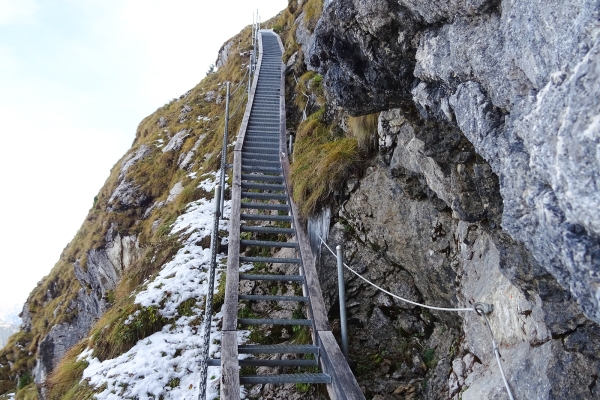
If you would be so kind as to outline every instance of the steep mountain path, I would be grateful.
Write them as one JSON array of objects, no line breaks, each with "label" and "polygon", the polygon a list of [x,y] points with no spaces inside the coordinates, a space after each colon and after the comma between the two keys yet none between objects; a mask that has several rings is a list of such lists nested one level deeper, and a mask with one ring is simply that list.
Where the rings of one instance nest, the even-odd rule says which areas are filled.
[{"label": "steep mountain path", "polygon": [[[228,261],[223,323],[221,359],[222,373],[221,395],[226,399],[238,399],[240,392],[240,384],[298,384],[325,383],[332,399],[365,399],[330,330],[311,251],[305,233],[298,226],[296,208],[289,195],[289,164],[286,154],[285,125],[284,66],[281,60],[283,47],[279,38],[272,30],[260,30],[259,35],[260,56],[246,112],[236,143],[234,160]],[[294,332],[309,326],[312,344],[297,344],[287,341],[277,344],[239,344],[237,329],[244,327],[279,329],[283,326]],[[278,305],[298,304],[297,310],[304,310],[305,318],[297,311],[291,319],[276,315],[269,318],[257,318],[253,313],[238,316],[239,302],[274,302]],[[286,295],[240,294],[240,283],[251,282],[282,283],[296,288],[290,296],[287,290]],[[257,265],[275,264],[285,266],[286,274],[239,274],[239,263],[253,263]],[[296,255],[290,257],[274,257],[272,249],[291,248]],[[258,373],[249,375],[243,372],[254,367],[275,367],[257,369]],[[273,374],[273,370],[293,373]],[[239,354],[247,354],[248,358],[239,359]]]}]

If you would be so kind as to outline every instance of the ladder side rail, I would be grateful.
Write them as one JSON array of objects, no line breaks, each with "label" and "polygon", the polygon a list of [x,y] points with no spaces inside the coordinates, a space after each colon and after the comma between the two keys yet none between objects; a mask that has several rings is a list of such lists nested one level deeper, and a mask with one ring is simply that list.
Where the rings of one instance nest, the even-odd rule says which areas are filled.
[{"label": "ladder side rail", "polygon": [[234,152],[232,191],[232,205],[229,229],[229,239],[227,269],[227,276],[225,292],[225,301],[223,305],[223,316],[221,350],[221,365],[222,369],[221,380],[221,390],[224,399],[240,399],[240,385],[237,336],[237,318],[239,283],[239,270],[241,191],[241,178],[242,148],[246,131],[248,125],[259,78],[263,54],[262,47],[262,36],[258,32],[259,57],[243,119],[239,129]]},{"label": "ladder side rail", "polygon": [[[319,347],[319,358],[323,371],[331,376],[333,382],[327,385],[327,390],[332,400],[366,400],[343,354],[330,329],[325,306],[316,269],[315,262],[307,235],[303,227],[300,223],[298,209],[292,197],[293,190],[290,179],[290,165],[287,153],[285,99],[285,65],[282,60],[280,96],[280,156],[284,178],[289,198],[289,202],[296,234],[302,266],[308,291],[309,306],[315,329],[313,333],[315,341]],[[284,49],[280,36],[276,36],[283,55]]]}]

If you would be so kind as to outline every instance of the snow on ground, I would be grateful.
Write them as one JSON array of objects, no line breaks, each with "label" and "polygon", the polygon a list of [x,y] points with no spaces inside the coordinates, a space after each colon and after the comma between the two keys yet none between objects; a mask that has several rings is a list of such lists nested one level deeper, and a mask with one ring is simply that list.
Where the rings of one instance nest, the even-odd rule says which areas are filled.
[{"label": "snow on ground", "polygon": [[[203,316],[204,310],[204,298],[208,290],[208,279],[211,251],[195,244],[203,238],[211,234],[214,221],[214,203],[203,199],[188,204],[187,210],[174,223],[171,234],[179,234],[183,239],[183,246],[169,263],[164,265],[159,274],[137,295],[134,302],[144,307],[155,306],[166,319],[177,317],[177,308],[182,302],[193,298],[198,300],[194,309],[194,316],[178,318],[159,332],[139,341],[132,349],[116,358],[101,362],[93,356],[93,349],[87,349],[78,357],[90,363],[82,375],[95,388],[105,388],[95,398],[102,400],[113,400],[125,398],[146,399],[196,399],[199,380],[199,363],[202,346],[205,340],[202,325],[193,322],[197,315]],[[222,318],[221,312],[213,315],[211,323],[210,358],[219,358],[221,333],[215,328]],[[218,398],[218,386],[220,379],[220,367],[208,367],[207,400]],[[209,192],[213,190],[219,176],[218,172],[210,175],[199,185]],[[218,254],[216,283],[224,269],[225,254]],[[226,200],[224,212],[226,218],[230,212],[230,202]],[[246,341],[248,332],[240,332],[240,341]],[[221,221],[219,229],[227,229],[227,221]]]}]

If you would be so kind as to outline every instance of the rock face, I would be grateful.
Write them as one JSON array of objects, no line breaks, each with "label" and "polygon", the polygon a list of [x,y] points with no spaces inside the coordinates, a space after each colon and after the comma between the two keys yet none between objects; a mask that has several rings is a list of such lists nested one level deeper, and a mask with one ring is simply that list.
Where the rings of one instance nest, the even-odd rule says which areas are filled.
[{"label": "rock face", "polygon": [[[74,265],[75,275],[82,287],[79,291],[75,300],[70,303],[67,308],[67,313],[74,312],[73,320],[53,326],[50,331],[41,341],[38,347],[37,363],[34,369],[34,379],[36,383],[41,384],[45,381],[47,376],[54,368],[66,352],[74,345],[87,335],[93,325],[109,306],[109,294],[117,285],[123,272],[129,268],[138,259],[141,254],[137,237],[133,236],[127,236],[123,237],[111,227],[106,235],[106,244],[103,248],[88,250],[86,267],[82,267],[78,260]],[[32,324],[24,307],[23,316],[23,329],[26,329],[26,324]]]},{"label": "rock face", "polygon": [[[428,125],[448,132],[439,136],[453,144],[457,130],[461,132],[498,177],[503,204],[502,226],[513,238],[524,244],[538,262],[574,295],[585,314],[600,323],[600,196],[597,183],[600,172],[599,76],[598,34],[600,30],[597,1],[583,0],[572,2],[487,1],[355,0],[350,2],[333,2],[327,6],[315,32],[316,38],[309,55],[310,64],[324,74],[325,85],[336,104],[348,109],[354,115],[397,108],[414,125]],[[469,204],[463,219],[473,221],[483,209],[477,204]],[[442,198],[439,182],[432,178],[432,189]],[[461,204],[447,203],[460,215]],[[491,171],[466,171],[470,176]]]},{"label": "rock face", "polygon": [[[320,72],[331,103],[355,116],[380,111],[378,131],[379,151],[365,175],[334,203],[328,242],[331,246],[344,242],[349,266],[383,288],[411,300],[444,307],[465,307],[479,300],[496,306],[489,318],[515,398],[598,398],[597,378],[600,366],[600,239],[598,178],[600,174],[599,15],[598,1],[533,2],[521,0],[491,1],[354,0],[327,3],[306,59],[310,67]],[[500,399],[506,396],[485,323],[476,313],[427,312],[389,297],[348,273],[346,280],[352,354],[376,354],[382,370],[361,383],[369,397],[394,398],[419,392],[427,398]],[[338,298],[335,259],[324,250],[320,266],[322,286],[331,317],[335,317]],[[359,363],[374,364],[357,356]]]}]

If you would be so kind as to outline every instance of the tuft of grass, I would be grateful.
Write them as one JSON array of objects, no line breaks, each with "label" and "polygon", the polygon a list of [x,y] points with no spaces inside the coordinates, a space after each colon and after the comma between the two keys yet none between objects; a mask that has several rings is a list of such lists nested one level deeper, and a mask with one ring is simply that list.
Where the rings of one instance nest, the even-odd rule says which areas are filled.
[{"label": "tuft of grass", "polygon": [[377,130],[379,113],[375,113],[356,117],[349,116],[347,123],[350,136],[356,138],[360,150],[365,153],[368,154],[375,150],[377,145]]},{"label": "tuft of grass", "polygon": [[332,134],[332,129],[320,120],[323,111],[319,111],[307,119],[300,127],[297,134],[296,144],[294,150],[294,162],[291,168],[291,178],[293,185],[293,198],[297,203],[301,214],[304,218],[316,211],[332,192],[338,189],[341,184],[360,164],[358,141],[354,138],[337,137]]},{"label": "tuft of grass", "polygon": [[[45,386],[48,392],[47,400],[52,400],[76,398],[78,399],[91,398],[93,393],[87,384],[80,383],[83,372],[88,365],[86,361],[77,359],[80,353],[86,349],[87,339],[84,339],[68,351],[63,358],[52,372],[46,381]],[[82,396],[86,392],[88,393],[88,397]]]},{"label": "tuft of grass", "polygon": [[322,15],[324,2],[323,0],[308,0],[303,8],[304,12],[304,22],[306,26],[311,33],[313,32],[316,26],[318,21]]}]

